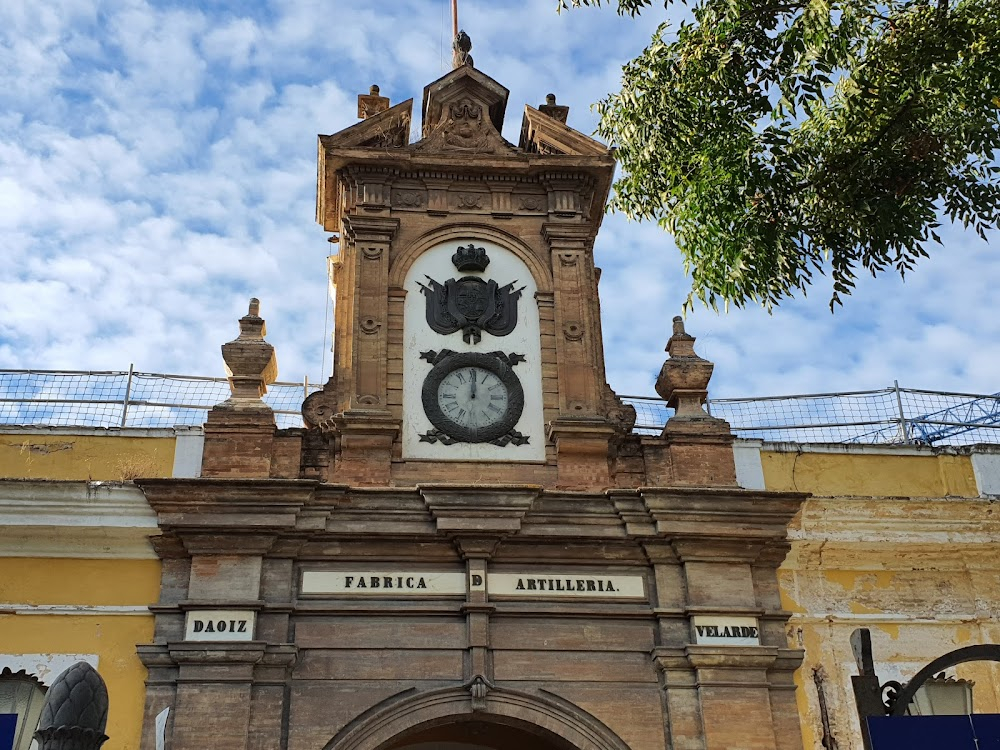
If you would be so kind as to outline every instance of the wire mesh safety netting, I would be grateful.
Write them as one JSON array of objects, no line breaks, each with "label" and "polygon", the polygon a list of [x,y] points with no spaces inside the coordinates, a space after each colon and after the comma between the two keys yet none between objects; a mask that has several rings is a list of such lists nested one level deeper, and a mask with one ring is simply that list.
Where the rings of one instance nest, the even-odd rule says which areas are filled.
[{"label": "wire mesh safety netting", "polygon": [[[919,443],[939,445],[963,445],[1000,442],[1000,395],[964,394],[901,388],[894,386],[880,390],[791,396],[711,399],[705,409],[714,416],[727,420],[738,437],[776,442],[885,444],[890,443]],[[204,424],[209,408],[229,398],[230,390],[226,378],[154,374],[131,371],[95,372],[0,370],[0,425],[111,427],[167,427]],[[279,428],[302,426],[301,405],[306,395],[321,388],[308,382],[271,384],[264,399],[272,408]],[[627,395],[622,399],[637,409],[636,433],[659,434],[672,412],[661,398]]]},{"label": "wire mesh safety netting", "polygon": [[[153,428],[203,424],[210,408],[228,398],[230,391],[227,379],[143,373],[129,371],[97,372],[23,371],[0,370],[0,425],[26,425]],[[277,425],[282,428],[302,426],[300,408],[305,396],[320,388],[306,383],[279,382],[270,385],[264,399],[274,410]]]},{"label": "wire mesh safety netting", "polygon": [[[1000,443],[1000,394],[988,395],[940,392],[894,387],[871,391],[768,397],[710,399],[705,408],[711,415],[727,420],[738,437],[776,442],[884,444],[901,443],[919,443],[937,445],[967,445],[981,443]],[[623,400],[633,405],[637,411],[636,432],[643,434],[658,434],[672,412],[660,398],[626,396]]]}]

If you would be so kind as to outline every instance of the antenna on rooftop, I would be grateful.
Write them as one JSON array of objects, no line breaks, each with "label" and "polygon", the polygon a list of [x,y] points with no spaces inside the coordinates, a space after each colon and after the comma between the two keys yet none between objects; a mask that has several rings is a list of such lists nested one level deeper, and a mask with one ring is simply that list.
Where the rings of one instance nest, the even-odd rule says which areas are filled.
[{"label": "antenna on rooftop", "polygon": [[458,4],[457,0],[451,0],[452,22],[452,37],[454,40],[458,35],[459,30],[458,23]]}]

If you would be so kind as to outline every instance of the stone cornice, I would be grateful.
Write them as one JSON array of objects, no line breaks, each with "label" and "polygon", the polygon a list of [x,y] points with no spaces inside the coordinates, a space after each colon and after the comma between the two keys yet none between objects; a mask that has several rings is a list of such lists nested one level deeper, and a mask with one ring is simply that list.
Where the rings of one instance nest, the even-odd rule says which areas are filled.
[{"label": "stone cornice", "polygon": [[0,480],[0,526],[64,526],[156,528],[156,518],[140,489],[131,483],[35,480]]},{"label": "stone cornice", "polygon": [[131,483],[35,480],[0,480],[0,556],[17,556],[147,559],[156,558],[148,537],[157,534],[156,517],[139,488]]},{"label": "stone cornice", "polygon": [[[306,480],[198,479],[137,480],[167,537],[177,537],[189,555],[234,552],[243,544],[251,545],[256,555],[311,556],[330,545],[350,546],[361,532],[371,539],[450,543],[463,536],[505,559],[529,547],[541,555],[548,546],[580,549],[579,560],[594,554],[594,545],[601,545],[600,559],[683,561],[707,559],[777,565],[787,552],[786,528],[804,500],[804,494],[692,488],[660,487],[592,492],[545,490],[536,485],[438,484],[393,488],[355,488]],[[496,553],[488,540],[501,542]],[[146,524],[155,528],[147,508]]]},{"label": "stone cornice", "polygon": [[201,529],[241,529],[256,532],[267,530],[294,529],[298,513],[312,495],[318,483],[310,480],[242,479],[200,479],[143,479],[137,481],[157,515],[160,525],[164,530]]},{"label": "stone cornice", "polygon": [[673,488],[645,487],[638,490],[651,517],[655,520],[657,532],[670,538],[708,536],[720,538],[731,537],[737,539],[782,540],[786,537],[787,527],[808,496],[804,493],[782,493],[704,488]]}]

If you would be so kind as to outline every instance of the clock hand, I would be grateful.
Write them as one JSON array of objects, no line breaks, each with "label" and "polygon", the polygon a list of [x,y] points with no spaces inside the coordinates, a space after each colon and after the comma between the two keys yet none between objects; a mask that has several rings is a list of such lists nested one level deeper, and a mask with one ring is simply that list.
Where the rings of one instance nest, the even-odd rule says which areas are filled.
[{"label": "clock hand", "polygon": [[471,398],[475,399],[476,395],[477,385],[476,373],[475,369],[470,368],[471,382]]}]

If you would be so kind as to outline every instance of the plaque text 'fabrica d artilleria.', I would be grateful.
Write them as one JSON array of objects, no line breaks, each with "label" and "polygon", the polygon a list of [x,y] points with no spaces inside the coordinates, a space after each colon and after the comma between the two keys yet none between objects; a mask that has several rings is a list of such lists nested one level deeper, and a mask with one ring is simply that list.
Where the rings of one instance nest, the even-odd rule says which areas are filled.
[{"label": "plaque text 'fabrica d artilleria.'", "polygon": [[[411,596],[464,595],[468,589],[483,590],[483,575],[451,572],[368,570],[345,571],[307,571],[302,574],[302,595],[350,595],[384,597]],[[587,574],[541,571],[534,571],[529,573],[488,573],[485,578],[486,588],[490,595],[508,598],[570,598],[645,599],[644,579],[641,575]]]}]

